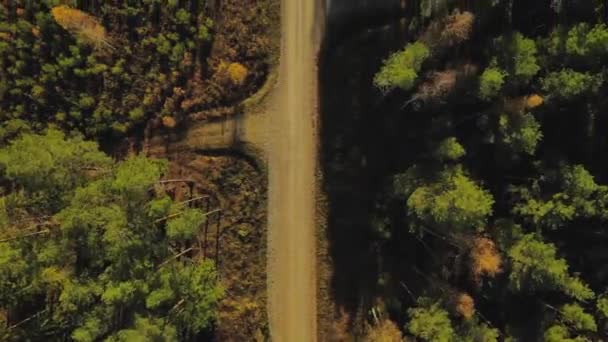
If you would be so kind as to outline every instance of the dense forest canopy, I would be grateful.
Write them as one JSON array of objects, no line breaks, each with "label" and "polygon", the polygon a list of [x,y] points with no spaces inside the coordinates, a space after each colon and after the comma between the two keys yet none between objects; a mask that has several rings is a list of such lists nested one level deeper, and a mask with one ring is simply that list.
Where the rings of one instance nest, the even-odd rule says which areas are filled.
[{"label": "dense forest canopy", "polygon": [[110,341],[153,340],[185,340],[196,336],[210,327],[215,318],[218,300],[223,296],[212,261],[199,261],[190,247],[205,219],[203,211],[171,200],[157,182],[167,169],[166,161],[135,157],[116,163],[98,150],[96,144],[77,138],[66,138],[60,131],[50,130],[44,135],[24,135],[0,151],[0,166],[12,191],[0,198],[0,305],[3,313],[2,340],[36,340],[57,339],[68,336],[75,341],[94,341],[102,339]]},{"label": "dense forest canopy", "polygon": [[248,94],[262,81],[267,73],[270,43],[267,34],[270,15],[264,1],[245,7],[237,0],[222,2],[220,15],[217,1],[188,0],[90,1],[0,1],[0,138],[6,140],[21,132],[39,131],[52,124],[67,130],[80,132],[92,138],[105,135],[121,136],[134,127],[140,127],[153,118],[170,128],[192,116],[196,118],[221,115],[223,107],[228,107]]},{"label": "dense forest canopy", "polygon": [[[472,1],[420,0],[406,3],[407,18],[339,41],[343,45],[327,52],[326,83],[357,70],[345,90],[334,96],[325,94],[327,121],[325,141],[326,188],[335,201],[330,212],[330,238],[334,238],[336,269],[334,287],[345,277],[352,281],[334,289],[345,308],[358,307],[347,314],[362,325],[355,325],[355,333],[374,341],[416,340],[421,341],[601,341],[608,339],[606,246],[608,217],[607,110],[608,14],[605,1]],[[345,239],[359,251],[346,256],[338,254],[350,248],[336,240]],[[361,261],[359,269],[347,266],[349,256]],[[340,70],[340,58],[357,55]],[[362,195],[359,200],[349,198],[345,190]],[[368,277],[355,286],[352,280],[364,277]]]},{"label": "dense forest canopy", "polygon": [[236,340],[267,334],[265,280],[264,178],[248,159],[233,155],[199,155],[197,151],[152,153],[146,148],[151,138],[184,132],[188,123],[233,115],[242,110],[240,103],[263,85],[274,61],[272,36],[278,10],[276,1],[210,0],[137,0],[121,1],[75,0],[0,0],[0,341],[194,341],[216,339]]}]

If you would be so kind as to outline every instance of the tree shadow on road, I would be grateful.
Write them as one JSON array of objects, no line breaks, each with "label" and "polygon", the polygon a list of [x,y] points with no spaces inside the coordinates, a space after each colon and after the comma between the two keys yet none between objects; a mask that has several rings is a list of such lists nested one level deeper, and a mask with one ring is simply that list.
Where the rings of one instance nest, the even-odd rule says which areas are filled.
[{"label": "tree shadow on road", "polygon": [[321,145],[320,162],[323,174],[321,189],[327,198],[327,227],[325,231],[327,242],[327,258],[330,264],[329,295],[333,304],[333,312],[320,305],[320,330],[332,329],[323,326],[323,320],[335,321],[341,311],[350,318],[350,331],[357,330],[382,290],[379,281],[383,272],[400,273],[402,277],[407,277],[406,261],[415,259],[419,246],[396,246],[383,261],[378,258],[378,240],[371,224],[377,197],[383,192],[388,176],[411,162],[408,158],[417,147],[413,138],[417,134],[407,127],[412,118],[404,114],[402,97],[389,94],[385,96],[372,86],[373,76],[389,53],[402,48],[406,41],[401,24],[394,24],[364,31],[351,38],[339,40],[334,36],[327,36],[320,58],[319,69],[320,133]]}]

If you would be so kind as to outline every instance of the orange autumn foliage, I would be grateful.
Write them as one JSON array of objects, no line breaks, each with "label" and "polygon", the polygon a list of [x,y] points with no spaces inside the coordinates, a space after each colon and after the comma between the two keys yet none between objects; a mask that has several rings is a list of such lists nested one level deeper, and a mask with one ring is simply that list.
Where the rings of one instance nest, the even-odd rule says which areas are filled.
[{"label": "orange autumn foliage", "polygon": [[64,5],[54,7],[51,11],[51,13],[56,22],[63,28],[73,34],[77,35],[87,42],[96,45],[108,44],[106,40],[106,31],[96,18],[84,12]]},{"label": "orange autumn foliage", "polygon": [[537,107],[543,104],[544,102],[544,98],[537,94],[533,94],[529,96],[528,95],[526,102],[526,107],[530,109]]},{"label": "orange autumn foliage", "polygon": [[501,257],[493,241],[485,237],[478,237],[473,240],[473,245],[470,252],[470,265],[473,277],[476,282],[480,281],[482,276],[494,277],[495,276],[502,271],[501,266],[502,262]]},{"label": "orange autumn foliage", "polygon": [[162,123],[164,127],[169,128],[175,128],[176,126],[176,122],[174,118],[169,116],[166,116],[162,117]]},{"label": "orange autumn foliage", "polygon": [[455,308],[456,312],[466,319],[472,318],[475,312],[475,307],[473,298],[469,295],[465,293],[461,293],[456,296],[455,302]]}]

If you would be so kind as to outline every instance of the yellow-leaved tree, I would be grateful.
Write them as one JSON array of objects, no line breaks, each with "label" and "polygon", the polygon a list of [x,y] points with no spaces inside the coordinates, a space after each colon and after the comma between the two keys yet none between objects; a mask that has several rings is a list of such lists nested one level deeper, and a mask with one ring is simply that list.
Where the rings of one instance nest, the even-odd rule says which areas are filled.
[{"label": "yellow-leaved tree", "polygon": [[97,47],[104,46],[112,47],[107,40],[105,29],[98,19],[82,11],[63,5],[52,8],[51,13],[56,22],[63,28],[73,34],[76,35],[84,41]]},{"label": "yellow-leaved tree", "polygon": [[246,79],[248,75],[249,71],[245,66],[238,62],[228,63],[224,61],[221,61],[217,68],[217,72],[224,75],[229,79],[232,84],[237,85],[242,85]]}]

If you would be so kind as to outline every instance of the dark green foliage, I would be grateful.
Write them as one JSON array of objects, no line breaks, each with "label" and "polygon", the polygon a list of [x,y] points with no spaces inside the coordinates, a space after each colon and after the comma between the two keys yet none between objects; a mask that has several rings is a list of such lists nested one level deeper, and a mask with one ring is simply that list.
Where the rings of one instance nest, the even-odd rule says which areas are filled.
[{"label": "dark green foliage", "polygon": [[[606,250],[608,202],[606,147],[608,103],[605,98],[608,46],[605,5],[601,1],[497,2],[422,1],[406,38],[422,42],[432,50],[418,69],[395,65],[391,73],[388,62],[378,70],[363,70],[360,78],[337,95],[327,94],[326,116],[326,171],[337,179],[326,181],[328,192],[335,194],[331,209],[335,233],[344,230],[343,240],[356,237],[355,230],[363,236],[355,245],[369,248],[373,273],[380,269],[376,292],[393,316],[406,321],[404,333],[420,340],[455,341],[607,341],[608,302],[603,294],[608,280]],[[441,98],[414,96],[401,92],[365,95],[372,74],[374,87],[391,75],[408,74],[405,91],[416,85],[417,78],[425,79],[419,89],[439,81],[435,75],[454,70],[462,70],[449,84],[451,93]],[[440,33],[432,34],[454,8],[472,13],[475,19],[471,36],[445,53],[438,48]],[[364,50],[370,45],[382,50],[376,40],[388,39],[393,44],[401,44],[401,27],[396,26],[359,39],[361,46],[349,43],[341,55],[360,55],[377,60],[378,56]],[[356,213],[357,222],[367,219],[365,227],[356,226],[342,200],[357,208],[373,208],[370,214]],[[340,117],[344,121],[334,121],[341,111],[357,113],[356,119]],[[331,63],[323,72],[332,73],[342,61]],[[364,68],[365,61],[349,63],[351,69]],[[365,199],[355,200],[349,192],[365,194]],[[391,32],[400,37],[394,41],[386,38]],[[467,298],[466,307],[453,298]],[[417,296],[430,298],[423,304],[416,300]],[[347,100],[352,93],[358,99],[351,104]],[[378,131],[361,139],[372,127]],[[328,87],[334,90],[341,84],[337,81]],[[345,70],[338,79],[352,74]],[[376,202],[369,203],[370,194]]]},{"label": "dark green foliage", "polygon": [[0,138],[5,139],[15,133],[13,129],[9,129],[7,122],[18,118],[28,121],[28,126],[37,131],[52,122],[63,128],[79,130],[89,136],[113,132],[121,134],[134,125],[143,122],[151,113],[158,112],[164,103],[159,96],[184,82],[180,78],[189,77],[191,70],[181,61],[191,60],[199,47],[201,34],[189,24],[199,23],[205,29],[201,37],[208,40],[211,21],[202,12],[202,6],[196,6],[196,12],[191,14],[185,8],[171,9],[147,2],[136,5],[103,3],[96,14],[108,32],[110,47],[94,48],[58,25],[49,11],[56,3],[44,1],[27,6],[27,14],[14,23],[7,23],[7,28],[13,32],[14,38],[7,41],[5,47],[0,49],[0,62],[14,66],[6,69],[8,77],[3,80],[11,91],[3,96],[0,108],[1,134]]}]

